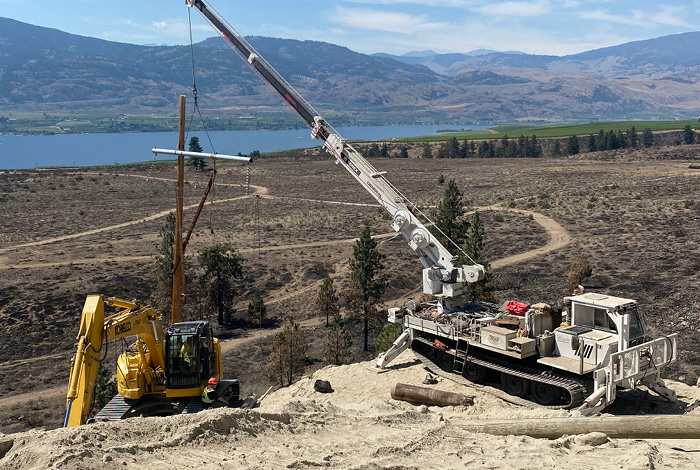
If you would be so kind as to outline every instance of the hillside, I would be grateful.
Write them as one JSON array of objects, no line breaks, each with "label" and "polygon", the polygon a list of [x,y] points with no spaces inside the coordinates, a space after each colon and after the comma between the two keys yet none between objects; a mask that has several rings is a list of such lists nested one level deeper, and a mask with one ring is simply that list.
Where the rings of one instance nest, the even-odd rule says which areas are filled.
[{"label": "hillside", "polygon": [[[481,121],[552,121],[695,116],[700,105],[700,85],[695,77],[700,61],[695,45],[698,33],[686,33],[563,57],[505,53],[430,55],[430,51],[407,57],[407,64],[394,57],[369,56],[327,43],[272,38],[250,37],[251,44],[320,111],[345,123],[417,122],[434,120]],[[3,59],[0,63],[0,111],[81,111],[138,114],[175,114],[177,95],[190,92],[192,79],[189,46],[136,46],[83,37],[0,17],[0,41]],[[278,100],[219,38],[206,40],[194,46],[198,88],[204,112],[244,116],[284,112]]]},{"label": "hillside", "polygon": [[[57,468],[104,469],[158,467],[185,469],[235,468],[240,469],[276,468],[409,469],[438,468],[499,468],[538,469],[547,466],[564,469],[673,468],[688,469],[700,466],[700,440],[629,439],[610,438],[602,433],[577,434],[550,440],[519,436],[497,436],[467,431],[464,426],[476,420],[526,418],[544,420],[556,417],[574,417],[578,413],[516,404],[511,397],[490,393],[489,387],[475,386],[466,387],[445,379],[430,387],[474,396],[474,405],[467,407],[434,407],[418,406],[391,399],[390,388],[397,383],[420,385],[427,373],[409,350],[396,359],[393,367],[382,373],[373,370],[371,362],[321,369],[312,376],[266,397],[259,408],[249,411],[222,409],[208,410],[197,414],[160,418],[135,418],[119,422],[48,431],[34,431],[0,437],[0,448],[12,445],[5,455],[0,454],[0,465],[7,470]],[[627,399],[627,406],[643,401],[642,407],[656,407],[654,413],[666,412],[662,400],[654,397],[641,399],[639,393]],[[672,383],[685,403],[700,397],[698,388]],[[315,393],[312,387],[316,379],[329,380],[335,391],[329,394]],[[690,415],[699,416],[700,410],[694,409]]]},{"label": "hillside", "polygon": [[424,65],[437,73],[448,75],[458,74],[463,70],[477,67],[492,68],[504,67],[538,69],[553,71],[583,72],[599,75],[609,79],[622,77],[637,78],[696,77],[700,68],[700,53],[696,46],[700,38],[700,32],[691,32],[627,43],[565,56],[535,55],[516,52],[474,51],[467,53],[455,53],[439,54],[427,50],[422,55],[409,54],[398,56],[386,54],[377,54],[406,63],[417,65]]}]

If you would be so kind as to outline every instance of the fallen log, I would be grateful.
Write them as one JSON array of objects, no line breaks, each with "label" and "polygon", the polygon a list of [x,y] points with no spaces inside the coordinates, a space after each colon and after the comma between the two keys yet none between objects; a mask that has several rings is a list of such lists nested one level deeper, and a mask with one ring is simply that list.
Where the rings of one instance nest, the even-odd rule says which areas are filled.
[{"label": "fallen log", "polygon": [[700,439],[700,416],[694,415],[646,415],[642,416],[595,417],[581,418],[537,418],[469,421],[451,420],[451,424],[464,430],[502,436],[511,435],[524,435],[539,438],[556,439],[566,435],[586,434],[593,432],[601,432],[611,438],[634,439]]},{"label": "fallen log", "polygon": [[456,393],[429,388],[397,383],[392,387],[391,392],[392,398],[413,403],[422,403],[427,405],[446,406],[468,406],[473,405],[474,397]]}]

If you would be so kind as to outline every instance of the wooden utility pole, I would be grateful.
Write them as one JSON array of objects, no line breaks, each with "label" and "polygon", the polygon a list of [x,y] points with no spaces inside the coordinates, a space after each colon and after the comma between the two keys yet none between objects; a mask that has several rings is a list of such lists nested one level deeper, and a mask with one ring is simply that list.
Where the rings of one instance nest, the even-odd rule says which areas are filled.
[{"label": "wooden utility pole", "polygon": [[[180,306],[181,296],[185,290],[182,235],[183,215],[184,187],[184,155],[178,153],[177,161],[176,211],[173,264],[172,314],[171,323],[178,323],[180,320]],[[184,151],[185,141],[186,99],[185,95],[181,95],[179,101],[179,128],[178,151]]]},{"label": "wooden utility pole", "polygon": [[398,400],[407,401],[413,403],[422,403],[427,405],[448,406],[468,406],[473,405],[474,397],[462,394],[444,391],[435,389],[398,383],[391,388],[391,398]]},{"label": "wooden utility pole", "polygon": [[598,432],[604,433],[610,438],[633,439],[700,439],[700,416],[694,415],[646,415],[639,416],[592,417],[580,418],[532,418],[501,420],[485,420],[473,421],[451,420],[450,424],[470,432],[477,432],[503,436],[510,435],[525,435],[538,438],[556,439],[566,435],[571,435]]}]

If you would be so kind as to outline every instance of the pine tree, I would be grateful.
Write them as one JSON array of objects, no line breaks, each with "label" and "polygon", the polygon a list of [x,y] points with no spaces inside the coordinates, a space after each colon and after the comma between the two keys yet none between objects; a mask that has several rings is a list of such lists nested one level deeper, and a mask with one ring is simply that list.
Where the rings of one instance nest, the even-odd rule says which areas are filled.
[{"label": "pine tree", "polygon": [[219,325],[230,324],[231,310],[236,293],[234,281],[243,277],[242,266],[243,258],[227,243],[206,248],[198,255],[198,262],[203,271],[199,278],[200,285],[208,306],[217,312]]},{"label": "pine tree", "polygon": [[561,156],[562,154],[561,148],[561,144],[559,139],[558,139],[556,140],[555,140],[552,153],[553,156]]},{"label": "pine tree", "polygon": [[283,387],[293,384],[294,380],[302,375],[306,366],[306,353],[308,349],[308,342],[299,325],[294,319],[290,317],[282,332],[277,335],[266,365],[266,371],[270,380],[279,381],[280,385]]},{"label": "pine tree", "polygon": [[[196,136],[192,136],[190,139],[188,148],[190,152],[196,152],[200,153],[204,151],[203,150],[199,142],[199,138]],[[206,165],[202,157],[191,157],[190,161],[191,165],[200,170],[204,169]]]},{"label": "pine tree", "polygon": [[400,323],[391,323],[385,327],[378,336],[375,347],[375,353],[378,355],[383,352],[387,351],[393,344],[396,339],[400,336],[403,331],[403,329]]},{"label": "pine tree", "polygon": [[261,296],[258,292],[255,292],[252,297],[249,303],[248,308],[248,313],[251,320],[254,324],[260,328],[263,326],[264,319],[266,314],[266,307],[263,300]]},{"label": "pine tree", "polygon": [[690,125],[686,125],[683,132],[683,142],[688,145],[696,143],[695,142],[695,133],[692,129]]},{"label": "pine tree", "polygon": [[521,134],[521,135],[518,139],[516,155],[515,156],[520,158],[524,158],[526,154],[526,146],[527,142],[525,136]]},{"label": "pine tree", "polygon": [[574,135],[569,138],[567,147],[567,151],[568,155],[575,155],[579,153],[579,146],[578,137]]},{"label": "pine tree", "polygon": [[171,314],[172,300],[173,266],[174,250],[175,228],[175,217],[174,213],[169,213],[166,217],[165,224],[160,228],[159,233],[160,242],[157,247],[158,254],[155,258],[155,287],[151,295],[151,300],[156,309],[160,312],[167,318]]},{"label": "pine tree", "polygon": [[464,244],[464,251],[466,255],[460,253],[460,263],[465,265],[473,263],[480,264],[484,266],[486,274],[484,279],[470,285],[470,300],[475,301],[492,301],[494,288],[491,283],[492,275],[490,265],[483,259],[484,230],[480,220],[480,216],[477,210],[473,216]]},{"label": "pine tree", "polygon": [[536,137],[537,136],[533,134],[530,140],[529,145],[530,154],[528,156],[532,158],[538,158],[542,156],[542,148],[539,142]]},{"label": "pine tree", "polygon": [[642,136],[642,143],[645,148],[653,147],[654,143],[654,138],[653,133],[650,128],[649,129],[648,127],[644,129]]},{"label": "pine tree", "polygon": [[497,156],[508,158],[512,158],[516,156],[516,151],[517,151],[515,142],[509,140],[506,134],[500,141],[500,145],[497,151]]},{"label": "pine tree", "polygon": [[430,144],[426,142],[423,146],[423,150],[422,153],[421,158],[428,159],[433,158],[433,156],[432,149]]},{"label": "pine tree", "polygon": [[398,156],[398,158],[409,158],[408,149],[406,146],[402,146],[400,149]]},{"label": "pine tree", "polygon": [[434,228],[431,227],[431,233],[444,244],[448,244],[448,239],[452,240],[459,245],[463,240],[465,231],[467,227],[461,219],[464,212],[463,207],[462,194],[454,180],[449,180],[445,189],[442,200],[438,204],[438,206],[434,216],[435,222]]},{"label": "pine tree", "polygon": [[350,357],[350,349],[352,342],[350,335],[345,329],[342,324],[342,319],[340,313],[336,312],[333,317],[333,322],[328,332],[326,345],[324,349],[324,358],[328,364],[340,365],[348,362]]},{"label": "pine tree", "polygon": [[339,313],[339,300],[335,291],[332,278],[328,275],[326,275],[318,292],[316,303],[316,308],[319,315],[326,317],[326,326],[329,326],[329,319]]},{"label": "pine tree", "polygon": [[627,146],[627,139],[626,137],[621,130],[618,129],[615,133],[615,137],[618,144],[618,148],[626,148]]},{"label": "pine tree", "polygon": [[629,130],[627,131],[627,135],[628,147],[635,149],[638,147],[639,143],[639,139],[638,134],[635,127],[634,126]]},{"label": "pine tree", "polygon": [[469,151],[468,143],[465,139],[462,144],[459,148],[458,158],[467,158]]},{"label": "pine tree", "polygon": [[458,140],[454,137],[449,141],[448,147],[448,151],[447,154],[448,158],[455,158],[458,156],[459,152],[459,144]]},{"label": "pine tree", "polygon": [[495,153],[495,145],[494,143],[490,143],[488,147],[488,154],[487,158],[495,158],[496,154]]},{"label": "pine tree", "polygon": [[364,342],[364,351],[368,351],[368,340],[370,331],[375,325],[377,318],[382,316],[376,307],[382,300],[387,284],[386,276],[382,272],[384,268],[383,261],[385,256],[378,251],[376,243],[371,237],[369,227],[365,227],[360,237],[353,247],[353,254],[349,261],[351,271],[350,276],[351,281],[350,302],[354,311],[362,319]]},{"label": "pine tree", "polygon": [[607,150],[609,149],[608,145],[606,141],[606,135],[603,129],[600,129],[598,134],[596,138],[596,144],[597,150],[601,151],[603,150]]},{"label": "pine tree", "polygon": [[365,156],[369,158],[376,157],[380,156],[380,149],[378,145],[379,144],[373,143],[368,147],[366,151]]},{"label": "pine tree", "polygon": [[587,143],[588,152],[593,152],[597,151],[596,139],[594,135],[590,134],[588,138],[588,145]]},{"label": "pine tree", "polygon": [[612,130],[611,130],[607,132],[606,140],[608,144],[608,149],[613,150],[618,149],[620,146],[616,133]]},{"label": "pine tree", "polygon": [[474,157],[476,156],[477,152],[477,146],[475,142],[476,141],[471,140],[470,142],[469,140],[469,146],[468,155]]},{"label": "pine tree", "polygon": [[94,389],[94,399],[91,412],[92,417],[109,403],[109,401],[118,393],[116,381],[111,378],[112,374],[99,362]]},{"label": "pine tree", "polygon": [[447,158],[448,156],[448,147],[447,143],[443,142],[438,147],[437,152],[435,156],[435,158]]},{"label": "pine tree", "polygon": [[489,154],[490,148],[489,142],[484,140],[480,142],[478,150],[478,157],[481,158],[488,158]]},{"label": "pine tree", "polygon": [[385,158],[387,158],[389,155],[388,145],[385,141],[381,146],[380,149],[379,156]]}]

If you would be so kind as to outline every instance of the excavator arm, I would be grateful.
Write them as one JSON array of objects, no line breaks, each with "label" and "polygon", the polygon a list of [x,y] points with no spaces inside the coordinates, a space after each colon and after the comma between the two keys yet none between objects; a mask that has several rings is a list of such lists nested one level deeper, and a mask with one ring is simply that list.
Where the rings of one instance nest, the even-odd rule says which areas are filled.
[{"label": "excavator arm", "polygon": [[234,50],[264,81],[268,83],[311,130],[312,138],[321,140],[326,151],[332,155],[377,201],[392,217],[392,227],[401,234],[418,255],[423,266],[423,293],[442,298],[453,298],[465,293],[466,285],[483,279],[485,274],[483,266],[478,264],[463,267],[457,260],[427,229],[414,213],[415,206],[394,187],[385,177],[385,172],[377,171],[361,154],[342,138],[296,90],[280,76],[250,44],[201,0],[186,0],[187,5],[197,9],[212,26],[232,45]]},{"label": "excavator arm", "polygon": [[[86,300],[82,314],[76,354],[73,358],[67,395],[67,409],[63,427],[82,425],[86,422],[92,405],[98,368],[101,360],[102,346],[107,341],[137,335],[137,344],[139,353],[142,357],[142,364],[152,364],[155,369],[163,369],[165,363],[162,346],[164,335],[158,316],[151,307],[112,297],[107,299],[100,295],[89,295]],[[123,309],[112,315],[105,318],[105,304]],[[150,355],[149,362],[145,360],[146,351]]]},{"label": "excavator arm", "polygon": [[87,298],[83,309],[78,339],[78,343],[76,355],[73,359],[67,396],[67,409],[63,427],[80,425],[85,423],[91,407],[97,373],[101,352],[103,340],[104,310],[104,303],[102,297],[93,295]]}]

